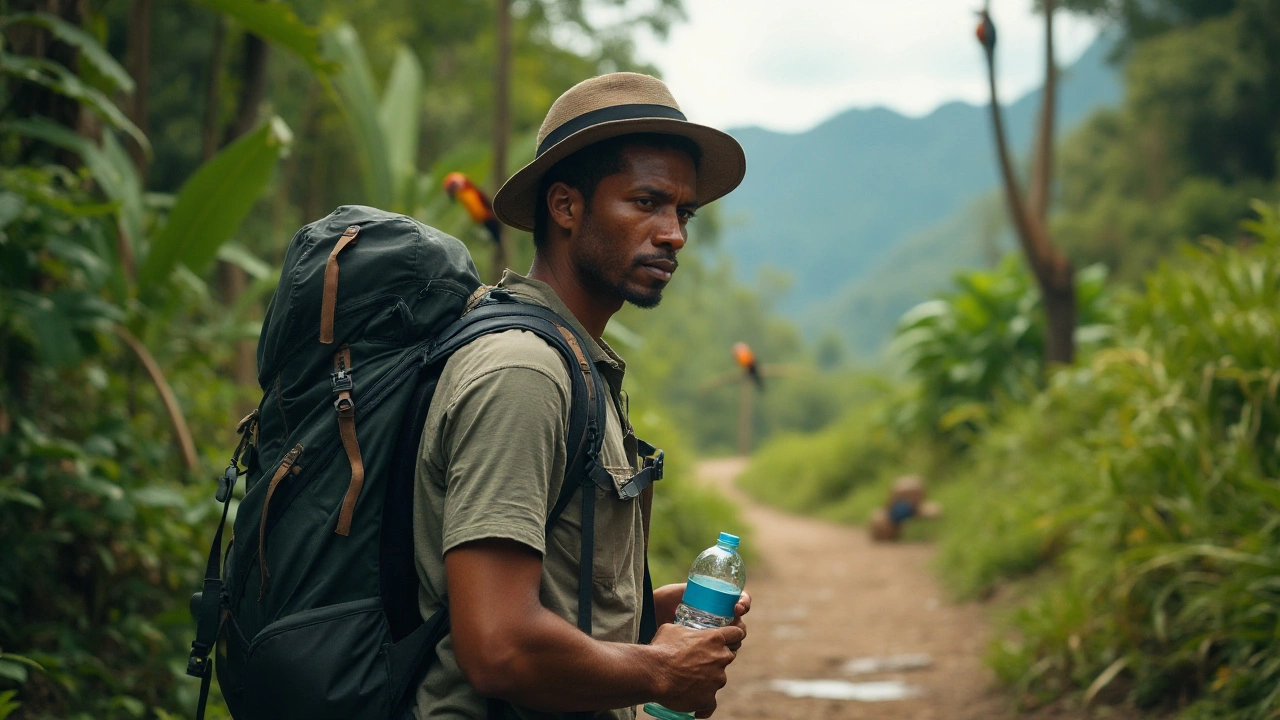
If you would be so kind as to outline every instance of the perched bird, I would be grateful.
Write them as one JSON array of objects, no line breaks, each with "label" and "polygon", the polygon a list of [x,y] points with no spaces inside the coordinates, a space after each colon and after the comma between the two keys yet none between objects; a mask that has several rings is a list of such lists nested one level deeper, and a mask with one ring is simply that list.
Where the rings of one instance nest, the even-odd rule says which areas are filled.
[{"label": "perched bird", "polygon": [[491,203],[488,197],[463,174],[459,172],[451,172],[444,177],[443,187],[452,200],[461,203],[473,221],[478,224],[482,225],[487,229],[495,243],[501,243],[501,225],[493,212]]},{"label": "perched bird", "polygon": [[737,364],[745,370],[759,389],[763,390],[763,381],[754,353],[746,343],[739,342],[734,345],[734,353]]},{"label": "perched bird", "polygon": [[996,42],[996,28],[987,10],[984,9],[978,12],[980,22],[976,30],[976,35],[989,57],[993,54]]}]

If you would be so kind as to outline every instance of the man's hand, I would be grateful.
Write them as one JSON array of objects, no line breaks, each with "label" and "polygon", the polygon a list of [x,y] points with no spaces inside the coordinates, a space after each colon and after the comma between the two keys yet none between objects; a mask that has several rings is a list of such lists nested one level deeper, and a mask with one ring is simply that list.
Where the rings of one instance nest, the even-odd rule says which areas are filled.
[{"label": "man's hand", "polygon": [[[675,611],[682,598],[687,583],[678,583],[662,586],[654,590],[655,616],[659,624],[673,623],[675,619]],[[734,609],[735,618],[731,625],[742,629],[745,637],[746,627],[743,616],[749,612],[752,604],[752,599],[749,593],[744,591]],[[741,641],[728,646],[735,653],[741,648]]]},{"label": "man's hand", "polygon": [[697,718],[709,718],[716,708],[715,694],[727,681],[726,668],[736,657],[730,646],[740,646],[745,634],[743,628],[731,626],[704,630],[696,630],[672,624],[664,624],[659,627],[650,646],[664,657],[662,691],[656,700],[664,706],[672,710],[695,713]]}]

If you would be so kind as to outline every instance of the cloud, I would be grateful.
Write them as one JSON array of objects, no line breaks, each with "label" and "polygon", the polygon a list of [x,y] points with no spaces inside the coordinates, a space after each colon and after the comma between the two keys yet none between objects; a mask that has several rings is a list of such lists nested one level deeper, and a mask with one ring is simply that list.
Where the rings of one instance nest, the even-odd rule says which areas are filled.
[{"label": "cloud", "polygon": [[[690,118],[720,127],[755,125],[786,131],[802,131],[849,107],[886,106],[910,115],[921,115],[950,100],[985,101],[985,69],[979,45],[973,35],[977,0],[906,0],[898,3],[879,0],[685,0],[689,21],[674,28],[666,44],[647,37],[638,39],[641,56],[657,65]],[[997,60],[1002,94],[1011,99],[1041,84],[1043,71],[1043,19],[1031,12],[1031,0],[994,0],[992,10],[1001,37]],[[1059,65],[1076,59],[1098,32],[1092,23],[1061,13],[1055,16]]]}]

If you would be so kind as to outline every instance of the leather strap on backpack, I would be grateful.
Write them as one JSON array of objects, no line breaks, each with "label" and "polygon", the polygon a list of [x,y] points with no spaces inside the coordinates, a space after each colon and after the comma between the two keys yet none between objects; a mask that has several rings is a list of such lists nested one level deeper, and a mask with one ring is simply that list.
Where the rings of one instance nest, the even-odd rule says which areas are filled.
[{"label": "leather strap on backpack", "polygon": [[321,322],[319,334],[319,342],[323,344],[332,344],[334,340],[334,327],[339,276],[338,255],[347,247],[355,243],[360,227],[352,225],[348,227],[339,239],[328,257],[325,269],[321,311]]},{"label": "leather strap on backpack", "polygon": [[270,502],[278,486],[288,474],[291,469],[297,466],[295,464],[304,447],[299,443],[294,446],[287,454],[271,479],[268,486],[264,500],[260,523],[259,536],[259,560],[261,579],[258,601],[261,601],[269,580],[266,551],[266,532],[269,514]]},{"label": "leather strap on backpack", "polygon": [[338,418],[339,432],[351,471],[351,479],[341,507],[335,533],[344,537],[349,535],[354,512],[364,481],[364,467],[355,427],[355,406],[351,396],[353,383],[350,372],[351,364],[351,355],[349,346],[343,345],[334,356],[335,371],[332,376],[333,393],[337,396],[334,403]]}]

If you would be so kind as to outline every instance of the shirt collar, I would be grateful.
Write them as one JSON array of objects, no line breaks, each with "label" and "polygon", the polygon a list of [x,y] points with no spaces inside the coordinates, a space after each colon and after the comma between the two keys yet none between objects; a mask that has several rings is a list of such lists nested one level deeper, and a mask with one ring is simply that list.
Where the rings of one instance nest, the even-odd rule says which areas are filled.
[{"label": "shirt collar", "polygon": [[625,361],[601,338],[593,338],[549,285],[541,281],[524,276],[507,268],[498,285],[520,298],[545,306],[560,315],[572,329],[582,338],[589,338],[594,341],[588,343],[587,351],[591,358],[592,362],[620,372],[625,370]]}]

